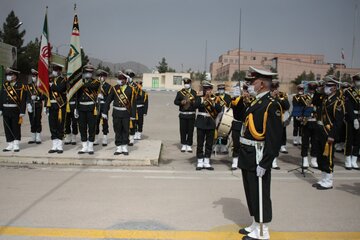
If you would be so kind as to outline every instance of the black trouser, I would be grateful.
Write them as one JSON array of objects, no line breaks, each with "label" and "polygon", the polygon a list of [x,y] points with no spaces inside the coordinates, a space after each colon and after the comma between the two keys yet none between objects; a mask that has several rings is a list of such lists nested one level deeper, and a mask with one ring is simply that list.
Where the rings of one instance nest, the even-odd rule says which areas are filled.
[{"label": "black trouser", "polygon": [[139,107],[138,109],[137,107],[138,116],[138,120],[136,121],[135,130],[137,132],[143,132],[144,116],[144,107]]},{"label": "black trouser", "polygon": [[131,123],[129,126],[131,125],[131,127],[129,131],[129,135],[135,135],[136,126],[137,124],[137,120],[131,120],[130,119]]},{"label": "black trouser", "polygon": [[308,152],[310,143],[311,143],[311,147],[310,154],[313,158],[314,157],[318,156],[318,150],[319,150],[316,146],[316,142],[317,142],[316,138],[318,137],[317,134],[319,126],[316,122],[317,121],[310,121],[312,122],[307,122],[302,128],[302,139],[301,152],[301,156],[304,157],[308,156]]},{"label": "black trouser", "polygon": [[232,157],[239,157],[240,145],[240,132],[241,132],[240,130],[236,130],[232,129],[232,134],[233,148],[233,152]]},{"label": "black trouser", "polygon": [[31,133],[40,133],[42,130],[41,117],[42,119],[42,104],[36,104],[34,110],[33,108],[33,112],[31,113],[28,112],[29,119],[31,127]]},{"label": "black trouser", "polygon": [[[203,129],[197,128],[197,147],[196,154],[198,159],[206,158],[210,158],[211,156],[213,143],[214,141],[214,137],[215,129]],[[205,155],[204,152],[204,141],[205,143]]]},{"label": "black trouser", "polygon": [[94,142],[95,140],[95,131],[96,121],[97,115],[94,115],[94,111],[79,111],[79,128],[82,142],[87,142],[85,141]]},{"label": "black trouser", "polygon": [[195,118],[179,118],[180,122],[180,130],[181,144],[186,145],[192,146],[193,142],[193,134],[194,130]]},{"label": "black trouser", "polygon": [[[319,168],[322,172],[331,173],[333,172],[334,168],[334,163],[333,159],[334,153],[334,143],[330,144],[329,143],[326,150],[326,148],[328,137],[328,136],[324,129],[320,129],[319,131],[318,138],[319,145],[320,147],[317,159],[318,159],[318,164]],[[327,156],[324,155],[325,152]]]},{"label": "black trouser", "polygon": [[352,155],[355,156],[359,156],[360,140],[360,129],[356,130],[353,125],[353,122],[347,122],[346,125],[346,132],[345,151],[345,155],[348,156]]},{"label": "black trouser", "polygon": [[[98,118],[97,116],[96,129],[96,134],[97,136],[100,132],[100,124],[102,121],[102,131],[103,135],[107,135],[109,132],[109,130],[108,119],[106,119],[102,118],[101,114],[99,114]],[[100,112],[103,112],[104,106],[104,104],[101,104],[100,107]]]},{"label": "black trouser", "polygon": [[284,145],[286,145],[287,137],[286,131],[286,127],[283,127],[283,130],[281,139],[281,143],[282,147]]},{"label": "black trouser", "polygon": [[61,108],[61,120],[59,117],[59,109],[57,109],[50,107],[49,110],[49,117],[48,115],[49,126],[51,134],[51,139],[54,140],[54,139],[58,139],[62,140],[64,136],[64,131],[65,119],[66,111],[65,106]]},{"label": "black trouser", "polygon": [[77,135],[78,133],[78,120],[75,118],[74,113],[75,108],[75,104],[71,104],[73,105],[70,105],[70,112],[67,112],[66,115],[65,130],[65,134],[71,134]]},{"label": "black trouser", "polygon": [[[259,222],[259,183],[259,179],[256,174],[256,171],[250,171],[242,169],[243,184],[246,196],[247,203],[250,215],[254,217],[256,222]],[[267,170],[262,178],[262,186],[263,192],[262,190],[263,200],[263,223],[267,223],[271,222],[272,218],[272,204],[270,196],[271,178],[271,169]]]},{"label": "black trouser", "polygon": [[3,121],[6,139],[7,142],[11,142],[15,140],[21,140],[21,126],[19,123],[19,114],[15,115],[13,115],[7,116],[8,115],[3,115]]},{"label": "black trouser", "polygon": [[293,136],[302,136],[302,121],[299,120],[295,117],[293,117]]},{"label": "black trouser", "polygon": [[114,117],[113,120],[113,126],[115,134],[115,145],[118,146],[123,145],[127,145],[129,142],[129,128],[130,118],[122,118]]}]

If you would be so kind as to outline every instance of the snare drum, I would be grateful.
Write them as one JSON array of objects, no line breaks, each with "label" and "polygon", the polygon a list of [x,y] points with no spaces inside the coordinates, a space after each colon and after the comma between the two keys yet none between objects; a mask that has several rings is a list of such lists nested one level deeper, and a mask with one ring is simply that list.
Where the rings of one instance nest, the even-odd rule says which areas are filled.
[{"label": "snare drum", "polygon": [[217,130],[218,136],[216,137],[220,138],[220,137],[224,138],[228,137],[229,133],[230,133],[233,119],[233,110],[230,108],[225,108],[225,109],[220,120],[218,125],[217,126]]}]

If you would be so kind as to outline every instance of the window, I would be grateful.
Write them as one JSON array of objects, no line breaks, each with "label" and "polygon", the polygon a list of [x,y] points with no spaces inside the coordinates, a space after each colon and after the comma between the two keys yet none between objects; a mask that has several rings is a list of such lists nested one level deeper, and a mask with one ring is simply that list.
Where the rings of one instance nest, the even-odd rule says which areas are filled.
[{"label": "window", "polygon": [[319,80],[317,81],[321,80],[321,74],[316,74],[316,80]]},{"label": "window", "polygon": [[251,59],[255,61],[256,59],[256,57],[254,55]]},{"label": "window", "polygon": [[182,85],[182,76],[173,76],[173,85]]},{"label": "window", "polygon": [[153,77],[152,80],[152,88],[159,88],[159,78],[157,77]]},{"label": "window", "polygon": [[262,57],[263,62],[264,61],[267,61],[267,57]]}]

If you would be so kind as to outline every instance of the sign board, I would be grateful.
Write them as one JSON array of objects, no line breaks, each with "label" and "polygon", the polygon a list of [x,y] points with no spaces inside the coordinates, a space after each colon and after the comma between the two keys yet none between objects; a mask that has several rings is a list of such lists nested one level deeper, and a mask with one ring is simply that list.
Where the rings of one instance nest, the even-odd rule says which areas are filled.
[{"label": "sign board", "polygon": [[0,43],[0,65],[4,66],[4,68],[10,67],[15,68],[17,67],[17,48],[14,46],[1,42]]}]

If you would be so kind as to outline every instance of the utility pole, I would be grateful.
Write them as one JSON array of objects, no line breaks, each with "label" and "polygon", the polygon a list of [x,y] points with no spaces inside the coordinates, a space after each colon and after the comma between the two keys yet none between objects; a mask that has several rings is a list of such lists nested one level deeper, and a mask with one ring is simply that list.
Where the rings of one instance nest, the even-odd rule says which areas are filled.
[{"label": "utility pole", "polygon": [[238,62],[238,71],[240,77],[240,57],[241,53],[240,55],[241,47],[241,7],[240,10],[240,15],[239,30],[239,47]]},{"label": "utility pole", "polygon": [[207,70],[207,41],[206,39],[205,46],[205,60],[204,71],[206,74]]},{"label": "utility pole", "polygon": [[356,41],[355,32],[357,28],[356,27],[357,24],[358,10],[357,2],[355,2],[355,7],[354,18],[353,35],[352,52],[351,68],[353,68],[354,63],[355,47]]}]

